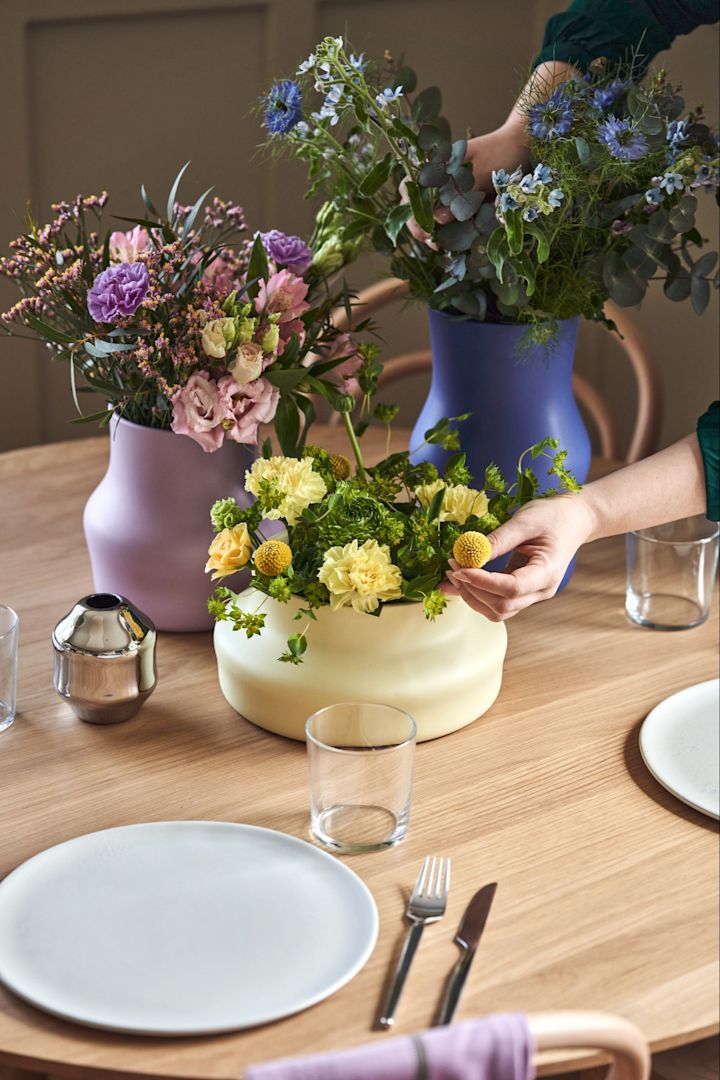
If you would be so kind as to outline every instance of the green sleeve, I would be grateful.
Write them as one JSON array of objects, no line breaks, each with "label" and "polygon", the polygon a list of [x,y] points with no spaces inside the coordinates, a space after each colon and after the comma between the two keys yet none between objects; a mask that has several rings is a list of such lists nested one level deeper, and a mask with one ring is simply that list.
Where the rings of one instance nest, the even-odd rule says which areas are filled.
[{"label": "green sleeve", "polygon": [[715,401],[699,419],[697,423],[697,434],[704,465],[707,496],[707,518],[714,521],[720,521],[720,401]]},{"label": "green sleeve", "polygon": [[542,49],[534,61],[533,68],[545,61],[559,60],[571,63],[585,71],[595,58],[604,57],[612,64],[630,61],[637,52],[633,71],[640,73],[658,53],[669,47],[676,36],[689,33],[699,25],[717,22],[720,17],[717,0],[604,0],[575,0],[566,11],[552,17],[546,24]]}]

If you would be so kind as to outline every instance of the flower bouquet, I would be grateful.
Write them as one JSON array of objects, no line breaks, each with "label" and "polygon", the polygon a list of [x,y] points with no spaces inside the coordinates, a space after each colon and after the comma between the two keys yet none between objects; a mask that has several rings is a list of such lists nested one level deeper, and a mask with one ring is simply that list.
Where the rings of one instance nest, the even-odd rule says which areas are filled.
[{"label": "flower bouquet", "polygon": [[[666,296],[675,301],[689,298],[698,314],[706,308],[716,254],[692,255],[704,243],[695,225],[698,191],[718,192],[718,145],[698,110],[682,117],[684,102],[662,71],[643,85],[603,67],[558,86],[546,101],[528,106],[532,168],[494,172],[494,198],[476,190],[465,138],[453,140],[437,86],[416,93],[417,77],[410,67],[395,64],[388,53],[381,63],[371,63],[347,50],[342,38],[324,38],[292,79],[276,84],[265,99],[265,122],[272,147],[286,149],[308,164],[312,182],[309,195],[322,190],[334,201],[341,235],[347,242],[366,236],[374,248],[389,257],[392,275],[407,280],[411,295],[433,307],[460,317],[530,325],[537,340],[546,340],[558,321],[578,315],[602,321],[607,298],[624,307],[640,303],[650,280],[662,277]],[[417,241],[406,227],[411,214],[430,235],[430,244]],[[432,209],[438,203],[450,209],[453,221],[437,224]],[[408,200],[401,199],[401,182],[406,182]]]},{"label": "flower bouquet", "polygon": [[[233,498],[216,501],[210,514],[215,532],[205,569],[220,581],[249,566],[251,586],[239,594],[222,584],[208,605],[217,623],[215,637],[221,684],[227,698],[247,719],[301,739],[303,719],[323,703],[367,695],[368,664],[372,664],[374,691],[383,702],[400,703],[420,719],[436,713],[429,730],[440,735],[439,725],[468,723],[487,708],[498,691],[506,638],[504,625],[490,623],[456,598],[449,598],[440,587],[452,559],[462,566],[481,567],[492,554],[488,535],[518,507],[538,495],[538,479],[532,465],[545,461],[560,491],[578,488],[554,439],[543,440],[524,455],[510,484],[494,464],[486,469],[484,489],[473,487],[454,421],[445,419],[426,433],[427,445],[441,444],[452,455],[442,476],[430,462],[412,464],[409,452],[395,453],[368,467],[346,411],[343,415],[355,456],[355,469],[348,458],[307,444],[301,457],[263,456],[246,471],[245,489],[256,497],[252,505],[241,508]],[[266,539],[267,522],[283,522],[285,533]],[[437,711],[437,696],[452,687],[454,698]],[[423,626],[439,618],[443,630],[429,633]],[[272,659],[279,659],[292,674],[282,675]]]},{"label": "flower bouquet", "polygon": [[[107,194],[54,205],[55,219],[42,227],[30,216],[27,232],[12,244],[13,254],[0,262],[0,271],[16,281],[23,297],[1,320],[9,333],[29,331],[69,366],[71,386],[79,413],[81,394],[100,395],[102,408],[78,419],[111,425],[109,470],[86,504],[84,522],[96,590],[129,596],[164,630],[207,630],[208,584],[197,564],[195,552],[205,544],[207,500],[230,490],[247,502],[241,474],[256,454],[261,425],[273,422],[284,454],[300,454],[319,397],[336,405],[354,385],[354,373],[378,348],[337,332],[329,318],[336,304],[351,302],[347,290],[333,284],[332,277],[352,252],[335,241],[330,215],[321,216],[309,242],[272,230],[249,239],[242,208],[203,194],[189,207],[176,201],[183,169],[174,182],[162,214],[142,187],[145,216],[123,219],[130,231],[110,231],[102,227]],[[178,538],[167,553],[167,533]]]},{"label": "flower bouquet", "polygon": [[29,215],[27,232],[11,244],[13,255],[0,261],[0,272],[16,282],[23,296],[0,320],[9,334],[25,328],[46,343],[56,357],[68,362],[74,399],[80,414],[79,393],[99,393],[107,406],[76,421],[108,423],[114,414],[136,424],[189,436],[207,452],[217,451],[226,440],[242,444],[257,444],[259,426],[274,420],[285,452],[299,452],[314,414],[313,394],[335,402],[362,361],[362,347],[333,328],[329,313],[349,295],[333,286],[328,275],[340,268],[352,253],[353,244],[342,247],[335,241],[328,215],[320,219],[309,242],[274,230],[249,238],[242,208],[204,194],[190,207],[175,201],[185,165],[173,184],[164,214],[159,213],[142,187],[146,217],[122,219],[135,226],[129,231],[103,231],[102,214],[109,198],[106,193],[54,205],[55,219],[42,227]]}]

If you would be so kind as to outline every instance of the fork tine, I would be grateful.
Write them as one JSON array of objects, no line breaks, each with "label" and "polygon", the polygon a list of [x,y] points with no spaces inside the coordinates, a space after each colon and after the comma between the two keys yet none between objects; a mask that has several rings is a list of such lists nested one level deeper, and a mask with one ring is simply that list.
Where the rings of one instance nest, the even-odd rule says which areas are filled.
[{"label": "fork tine", "polygon": [[434,888],[436,877],[437,858],[433,856],[432,859],[431,868],[425,891],[425,896],[432,896]]},{"label": "fork tine", "polygon": [[427,856],[424,860],[417,878],[413,891],[413,895],[422,895],[430,860]]},{"label": "fork tine", "polygon": [[445,871],[441,886],[440,896],[446,899],[449,891],[450,881],[450,859],[448,858],[445,864]]}]

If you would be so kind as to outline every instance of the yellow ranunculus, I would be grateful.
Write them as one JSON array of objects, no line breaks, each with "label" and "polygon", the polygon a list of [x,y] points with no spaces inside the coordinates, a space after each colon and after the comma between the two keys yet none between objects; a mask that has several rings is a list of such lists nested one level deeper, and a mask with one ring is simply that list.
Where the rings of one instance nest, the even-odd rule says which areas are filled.
[{"label": "yellow ranunculus", "polygon": [[439,521],[453,521],[463,526],[470,515],[481,516],[488,510],[488,500],[484,491],[480,491],[463,485],[450,485],[440,478],[430,484],[420,485],[416,490],[416,494],[423,508],[427,510],[433,498],[442,487],[446,489],[441,511],[439,517]]},{"label": "yellow ranunculus", "polygon": [[252,549],[250,536],[246,524],[243,522],[231,528],[225,528],[215,536],[208,550],[209,557],[205,567],[205,572],[213,571],[212,576],[213,580],[221,579],[234,573],[245,566],[249,561]]},{"label": "yellow ranunculus", "polygon": [[257,496],[260,490],[260,484],[263,479],[276,481],[278,492],[284,496],[278,508],[264,511],[264,517],[271,520],[283,518],[290,526],[295,524],[299,515],[311,504],[321,501],[327,492],[325,481],[312,467],[312,460],[308,458],[299,459],[290,457],[274,456],[267,459],[259,458],[245,474],[245,487],[248,492]]},{"label": "yellow ranunculus", "polygon": [[356,539],[346,545],[331,548],[325,554],[323,564],[318,574],[318,580],[326,586],[330,594],[330,604],[332,611],[350,604],[356,612],[367,613],[376,610],[380,602],[401,598],[402,577],[400,569],[391,562],[388,547],[379,545],[374,539],[368,539],[361,546]]}]

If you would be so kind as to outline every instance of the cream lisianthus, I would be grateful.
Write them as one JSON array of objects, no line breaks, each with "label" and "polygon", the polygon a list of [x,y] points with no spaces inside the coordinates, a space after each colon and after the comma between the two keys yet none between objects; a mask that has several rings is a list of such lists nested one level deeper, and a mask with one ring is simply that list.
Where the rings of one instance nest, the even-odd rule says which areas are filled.
[{"label": "cream lisianthus", "polygon": [[205,572],[213,571],[212,576],[213,580],[221,579],[234,573],[246,565],[250,558],[252,548],[251,541],[247,525],[243,522],[231,528],[226,527],[219,532],[213,540],[208,551],[209,557],[205,567]]},{"label": "cream lisianthus", "polygon": [[379,545],[374,539],[368,539],[361,546],[356,539],[343,546],[332,547],[325,554],[323,564],[318,573],[318,579],[330,592],[330,604],[332,611],[349,604],[356,612],[369,613],[377,609],[381,602],[400,598],[402,578],[400,569],[391,562],[388,547]]},{"label": "cream lisianthus", "polygon": [[201,336],[201,342],[203,350],[207,356],[218,359],[224,358],[233,341],[235,334],[235,324],[232,318],[227,317],[210,321],[205,327]]},{"label": "cream lisianthus", "polygon": [[299,459],[290,457],[276,456],[267,459],[259,458],[245,474],[245,488],[250,494],[259,495],[261,482],[265,480],[276,482],[276,491],[284,497],[276,508],[264,509],[263,516],[268,519],[275,520],[282,518],[291,526],[295,524],[298,517],[308,506],[321,500],[327,492],[325,481],[312,467],[312,460],[308,458]]},{"label": "cream lisianthus", "polygon": [[229,368],[230,373],[235,381],[241,386],[258,378],[263,370],[263,354],[261,346],[253,342],[239,344],[233,361]]},{"label": "cream lisianthus", "polygon": [[463,526],[470,515],[481,516],[488,510],[488,500],[484,491],[480,491],[463,485],[451,485],[439,478],[432,483],[421,485],[416,489],[416,495],[423,509],[427,509],[433,498],[442,487],[446,489],[441,511],[439,517],[439,521],[453,521]]}]

